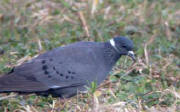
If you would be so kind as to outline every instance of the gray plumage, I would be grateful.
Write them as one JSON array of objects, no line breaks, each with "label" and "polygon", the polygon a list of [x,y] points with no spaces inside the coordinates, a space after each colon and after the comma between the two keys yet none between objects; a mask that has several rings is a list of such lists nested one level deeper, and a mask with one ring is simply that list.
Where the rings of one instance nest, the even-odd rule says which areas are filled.
[{"label": "gray plumage", "polygon": [[47,95],[52,94],[52,96],[65,97],[70,97],[76,95],[77,91],[86,91],[86,86],[90,85],[92,81],[96,82],[99,85],[106,78],[108,74],[119,58],[123,55],[128,55],[135,58],[127,53],[133,49],[133,45],[132,41],[124,37],[117,37],[112,40],[114,41],[116,46],[112,46],[112,42],[111,44],[110,41],[104,42],[79,42],[67,45],[67,46],[55,48],[52,50],[38,56],[38,57],[31,60],[21,65],[16,67],[9,73],[0,77],[0,92],[7,92],[30,93],[35,93],[46,96]]}]

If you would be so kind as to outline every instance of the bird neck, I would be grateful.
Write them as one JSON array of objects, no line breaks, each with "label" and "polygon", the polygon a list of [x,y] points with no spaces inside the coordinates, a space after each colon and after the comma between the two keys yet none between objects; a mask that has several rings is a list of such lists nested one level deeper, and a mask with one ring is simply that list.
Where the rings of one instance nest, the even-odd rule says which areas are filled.
[{"label": "bird neck", "polygon": [[104,46],[105,44],[104,48],[105,46],[104,51],[104,53],[105,59],[108,64],[108,65],[112,66],[115,65],[115,64],[121,56],[119,52],[116,51],[110,43],[109,41],[107,42],[105,42]]}]

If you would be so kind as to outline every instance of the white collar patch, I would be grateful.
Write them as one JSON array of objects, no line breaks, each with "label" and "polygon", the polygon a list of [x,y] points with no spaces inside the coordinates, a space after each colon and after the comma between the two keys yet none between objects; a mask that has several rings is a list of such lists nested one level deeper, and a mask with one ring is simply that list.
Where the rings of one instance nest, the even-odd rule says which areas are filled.
[{"label": "white collar patch", "polygon": [[116,47],[114,39],[110,39],[110,42],[111,46]]},{"label": "white collar patch", "polygon": [[113,48],[119,53],[120,53],[116,46],[114,39],[110,39],[110,43]]}]

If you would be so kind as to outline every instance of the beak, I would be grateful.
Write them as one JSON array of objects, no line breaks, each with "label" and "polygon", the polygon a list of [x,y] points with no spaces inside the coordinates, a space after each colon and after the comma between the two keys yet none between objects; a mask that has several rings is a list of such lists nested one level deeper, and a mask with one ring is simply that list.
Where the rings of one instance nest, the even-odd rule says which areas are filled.
[{"label": "beak", "polygon": [[132,58],[134,60],[132,61],[136,61],[136,59],[133,51],[128,51],[128,56]]}]

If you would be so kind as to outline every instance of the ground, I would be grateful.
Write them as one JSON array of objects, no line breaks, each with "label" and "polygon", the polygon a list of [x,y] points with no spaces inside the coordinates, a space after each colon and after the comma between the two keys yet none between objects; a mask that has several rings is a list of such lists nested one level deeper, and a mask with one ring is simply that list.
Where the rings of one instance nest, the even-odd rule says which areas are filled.
[{"label": "ground", "polygon": [[94,41],[105,41],[117,35],[127,36],[133,40],[135,45],[135,51],[137,58],[137,62],[133,63],[131,59],[127,57],[123,57],[120,59],[108,78],[101,86],[97,87],[95,83],[91,87],[88,94],[81,94],[69,99],[63,99],[48,97],[41,97],[34,94],[28,95],[18,95],[14,93],[8,94],[0,94],[0,112],[45,112],[110,112],[180,112],[180,2],[177,0],[97,0],[78,0],[76,1],[70,0],[8,0],[0,0],[0,74],[3,74],[11,70],[12,68],[37,55],[56,47],[83,40]]}]

